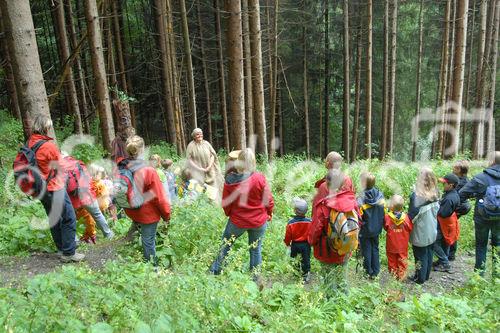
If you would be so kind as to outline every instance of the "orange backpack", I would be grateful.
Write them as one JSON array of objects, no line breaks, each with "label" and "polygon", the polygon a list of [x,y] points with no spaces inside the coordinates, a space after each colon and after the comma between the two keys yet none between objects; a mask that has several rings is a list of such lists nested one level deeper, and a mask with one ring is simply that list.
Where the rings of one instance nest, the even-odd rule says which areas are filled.
[{"label": "orange backpack", "polygon": [[336,250],[339,255],[343,255],[351,253],[357,249],[358,245],[359,228],[357,212],[353,210],[348,212],[339,212],[331,208],[327,230],[327,243],[329,248]]}]

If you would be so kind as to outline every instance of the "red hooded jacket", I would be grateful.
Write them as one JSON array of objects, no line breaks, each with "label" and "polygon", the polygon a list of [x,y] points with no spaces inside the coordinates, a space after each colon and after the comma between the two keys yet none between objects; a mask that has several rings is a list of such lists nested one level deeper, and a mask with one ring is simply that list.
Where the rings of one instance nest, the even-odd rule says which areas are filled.
[{"label": "red hooded jacket", "polygon": [[[313,208],[312,217],[314,217],[314,208],[317,204],[318,203],[326,197],[328,196],[329,192],[328,186],[326,182],[326,177],[324,177],[316,182],[314,186],[317,190],[315,197],[313,199]],[[352,192],[355,193],[355,189],[352,182],[351,178],[349,176],[345,175],[344,183],[340,190],[341,191],[347,190]]]},{"label": "red hooded jacket", "polygon": [[347,259],[345,255],[341,256],[333,249],[328,248],[327,243],[326,232],[331,209],[341,212],[348,212],[353,210],[358,211],[358,208],[354,192],[344,188],[333,196],[328,196],[317,203],[313,208],[313,220],[309,230],[308,241],[314,248],[314,257],[322,263],[333,264],[342,264]]},{"label": "red hooded jacket", "polygon": [[59,149],[51,137],[39,134],[32,134],[28,141],[28,145],[31,149],[39,140],[48,140],[36,151],[36,158],[39,170],[42,177],[47,180],[50,173],[54,177],[50,179],[47,185],[47,190],[51,192],[60,190],[64,188],[64,173],[60,170],[60,164],[59,164],[61,157]]},{"label": "red hooded jacket", "polygon": [[229,174],[226,178],[223,191],[222,204],[225,213],[238,228],[258,228],[267,222],[272,215],[274,204],[273,196],[267,183],[265,176],[257,172],[249,174]]},{"label": "red hooded jacket", "polygon": [[410,234],[413,228],[413,224],[407,214],[401,212],[401,215],[389,213],[385,215],[384,220],[384,228],[387,232],[386,243],[386,252],[391,253],[408,253],[408,248]]}]

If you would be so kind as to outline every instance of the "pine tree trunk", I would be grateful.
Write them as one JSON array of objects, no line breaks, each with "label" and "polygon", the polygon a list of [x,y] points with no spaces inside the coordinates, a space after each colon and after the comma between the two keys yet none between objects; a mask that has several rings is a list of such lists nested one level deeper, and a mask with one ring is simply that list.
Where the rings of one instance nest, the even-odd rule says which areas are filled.
[{"label": "pine tree trunk", "polygon": [[445,148],[450,151],[445,152],[445,156],[449,158],[455,156],[458,152],[458,143],[457,139],[460,133],[460,123],[462,108],[462,104],[464,80],[464,72],[466,48],[467,24],[468,0],[462,0],[457,3],[455,27],[455,39],[454,60],[452,100],[457,106],[450,108],[449,113],[450,114],[449,121],[450,131],[448,136],[449,138]]},{"label": "pine tree trunk", "polygon": [[101,131],[104,148],[109,152],[111,152],[111,144],[114,138],[114,129],[113,120],[108,92],[108,85],[104,60],[101,30],[99,22],[99,14],[95,0],[85,0],[85,14],[87,23],[89,43],[91,52],[91,58],[95,84],[95,88],[97,100],[97,107],[99,114]]},{"label": "pine tree trunk", "polygon": [[282,92],[279,83],[279,79],[277,82],[278,89],[277,87],[277,108],[279,119],[279,139],[280,137],[279,148],[280,156],[284,156],[285,154],[285,142],[284,137],[283,122],[283,118],[282,97]]},{"label": "pine tree trunk", "polygon": [[397,24],[398,4],[398,0],[393,0],[392,6],[391,31],[391,45],[390,68],[389,105],[387,135],[387,146],[386,150],[388,154],[392,156],[393,152],[394,140],[394,128],[395,112],[396,82],[397,53]]},{"label": "pine tree trunk", "polygon": [[274,0],[271,31],[270,39],[270,50],[271,58],[272,64],[270,67],[271,82],[270,89],[270,141],[270,159],[272,159],[274,155],[275,151],[278,147],[272,147],[274,140],[276,136],[276,124],[277,102],[277,94],[278,86],[277,82],[278,74],[278,67],[277,60],[278,62],[277,47],[277,38],[278,32],[277,28],[278,24],[278,16],[279,0]]},{"label": "pine tree trunk", "polygon": [[324,56],[325,60],[324,75],[324,107],[323,130],[324,150],[324,154],[328,154],[329,150],[329,113],[330,99],[329,101],[330,93],[329,87],[330,79],[330,54],[329,31],[329,1],[325,0],[324,5],[325,5],[324,22]]},{"label": "pine tree trunk", "polygon": [[[69,59],[70,55],[68,38],[66,29],[64,4],[62,0],[58,0],[53,3],[56,8],[52,7],[55,13],[56,25],[61,66],[64,67],[64,65]],[[68,69],[68,73],[65,82],[65,89],[68,102],[68,108],[73,116],[74,118],[74,129],[76,133],[81,134],[83,133],[83,129],[77,93],[71,65]]]},{"label": "pine tree trunk", "polygon": [[1,10],[0,11],[0,42],[1,46],[0,50],[0,54],[3,59],[3,67],[5,74],[5,79],[8,93],[10,100],[8,107],[12,115],[19,120],[22,120],[21,113],[18,100],[17,93],[13,71],[10,57],[9,53],[9,49],[5,35],[5,30],[3,26],[3,22]]},{"label": "pine tree trunk", "polygon": [[[111,101],[118,100],[118,96],[117,89],[119,89],[118,84],[116,72],[115,59],[115,52],[113,42],[112,23],[109,11],[106,14],[107,18],[104,19],[102,32],[105,37],[105,43],[104,47],[105,53],[106,65],[108,80],[108,84],[112,89],[110,92],[111,97]],[[115,113],[113,114],[115,121],[116,127],[118,127],[118,120]]]},{"label": "pine tree trunk", "polygon": [[[47,96],[39,56],[33,21],[31,14],[30,5],[28,0],[19,0],[15,1],[5,0],[0,0],[0,9],[2,13],[2,21],[4,25],[5,38],[8,45],[12,68],[14,76],[25,137],[29,137],[31,133],[31,125],[30,121],[36,114],[44,114],[50,118],[50,114]],[[55,138],[54,128],[50,128],[48,135]]]},{"label": "pine tree trunk", "polygon": [[371,131],[372,115],[372,43],[372,35],[373,5],[372,0],[367,0],[367,30],[366,63],[366,92],[365,129],[365,159],[371,159],[372,155],[372,140],[371,136],[372,130]]},{"label": "pine tree trunk", "polygon": [[252,86],[251,52],[250,40],[250,36],[248,4],[248,0],[242,0],[242,20],[244,53],[245,93],[245,114],[247,125],[247,138],[251,138],[255,132],[253,116],[253,109]]},{"label": "pine tree trunk", "polygon": [[[308,67],[307,58],[308,54],[307,49],[307,23],[304,22],[302,34],[303,50],[303,90],[304,106],[305,131],[306,151],[306,155],[309,160],[311,156],[310,141],[310,135],[309,112],[309,103],[308,80]],[[304,0],[302,9],[305,14],[306,7],[306,0]]]},{"label": "pine tree trunk", "polygon": [[219,7],[218,0],[213,0],[213,3],[215,15],[214,17],[217,42],[217,48],[219,83],[219,96],[220,110],[222,117],[223,127],[224,147],[227,152],[231,151],[230,150],[229,135],[227,113],[227,107],[225,85],[225,75],[223,54],[222,37],[220,17],[220,11]]},{"label": "pine tree trunk", "polygon": [[415,105],[415,118],[417,121],[412,125],[416,127],[412,129],[417,135],[413,137],[412,152],[412,162],[415,162],[416,158],[417,143],[418,137],[419,127],[419,123],[418,119],[420,114],[421,85],[421,74],[422,70],[421,68],[422,64],[423,50],[423,12],[424,0],[420,0],[419,17],[419,48],[417,64],[416,90]]},{"label": "pine tree trunk", "polygon": [[492,52],[490,58],[489,69],[490,73],[489,83],[490,85],[488,94],[487,109],[487,125],[485,137],[487,152],[490,153],[494,151],[495,147],[495,120],[493,114],[494,110],[496,85],[498,54],[498,45],[500,25],[500,0],[492,0],[492,13],[495,17],[493,27],[492,37],[490,41],[491,46],[490,49]]},{"label": "pine tree trunk", "polygon": [[229,16],[227,24],[227,44],[228,68],[228,78],[231,89],[230,88],[231,132],[231,144],[233,149],[242,149],[246,147],[245,126],[244,94],[243,71],[243,56],[242,33],[241,6],[240,1],[225,0],[225,9]]},{"label": "pine tree trunk", "polygon": [[388,153],[386,149],[388,144],[387,130],[388,126],[389,102],[389,58],[389,44],[390,40],[389,29],[390,0],[385,0],[384,11],[384,44],[383,67],[383,93],[381,129],[380,157],[380,159],[384,159]]},{"label": "pine tree trunk", "polygon": [[202,68],[203,72],[204,88],[205,95],[207,118],[207,136],[210,142],[213,144],[212,115],[211,108],[210,90],[208,73],[206,61],[206,56],[204,44],[204,40],[203,27],[201,18],[201,14],[200,1],[202,0],[197,0],[196,4],[198,25],[200,40],[200,47]]},{"label": "pine tree trunk", "polygon": [[349,52],[350,48],[349,43],[350,36],[349,35],[349,0],[344,0],[343,5],[344,29],[344,74],[343,101],[343,120],[342,129],[343,127],[342,136],[342,149],[344,153],[344,158],[348,161],[350,161],[349,132],[350,108],[350,65]]},{"label": "pine tree trunk", "polygon": [[[475,12],[476,10],[476,0],[474,0],[471,13],[472,17],[472,22],[469,26],[470,33],[468,38],[469,44],[467,48],[468,54],[466,78],[464,92],[464,105],[466,112],[469,112],[470,96],[470,88],[472,69],[472,62],[474,43]],[[462,123],[460,139],[461,139],[461,144],[460,153],[463,154],[465,150],[466,136],[466,126],[468,121],[465,117],[465,113],[462,113]]]},{"label": "pine tree trunk", "polygon": [[262,55],[262,35],[260,19],[260,7],[259,0],[248,0],[250,40],[251,52],[252,81],[252,91],[254,114],[254,123],[257,136],[256,152],[262,154],[267,158],[268,154],[267,145],[267,137],[264,98],[263,76]]},{"label": "pine tree trunk", "polygon": [[184,53],[186,64],[187,73],[188,91],[189,98],[188,99],[188,106],[190,114],[190,124],[193,129],[198,127],[196,105],[196,99],[194,79],[192,60],[191,52],[191,48],[189,36],[189,31],[187,15],[186,10],[185,0],[179,0],[180,7],[180,11],[182,23],[182,30],[184,46]]},{"label": "pine tree trunk", "polygon": [[361,92],[361,77],[362,55],[362,19],[360,19],[360,25],[359,30],[357,36],[356,57],[355,78],[355,104],[354,108],[353,131],[352,138],[351,163],[357,158],[358,135],[359,119],[360,112]]}]

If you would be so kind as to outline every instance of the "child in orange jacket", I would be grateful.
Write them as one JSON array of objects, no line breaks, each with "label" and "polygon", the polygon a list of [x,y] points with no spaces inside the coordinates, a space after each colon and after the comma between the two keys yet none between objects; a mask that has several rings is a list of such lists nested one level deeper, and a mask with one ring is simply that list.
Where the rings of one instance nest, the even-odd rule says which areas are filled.
[{"label": "child in orange jacket", "polygon": [[389,272],[393,274],[398,280],[402,280],[406,276],[408,263],[407,264],[408,252],[408,248],[410,233],[413,228],[413,225],[407,214],[402,211],[404,206],[404,199],[399,195],[394,195],[391,199],[390,209],[385,216],[384,223],[384,228],[387,232],[386,243],[386,253],[388,261],[388,266]]}]

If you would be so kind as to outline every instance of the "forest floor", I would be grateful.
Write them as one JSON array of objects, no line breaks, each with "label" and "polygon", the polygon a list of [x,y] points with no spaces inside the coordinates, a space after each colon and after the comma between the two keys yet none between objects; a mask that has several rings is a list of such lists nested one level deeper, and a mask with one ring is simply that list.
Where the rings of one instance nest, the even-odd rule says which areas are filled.
[{"label": "forest floor", "polygon": [[[35,252],[27,256],[10,256],[0,258],[0,287],[14,287],[21,286],[24,281],[37,275],[49,273],[56,270],[64,265],[81,265],[79,264],[63,264],[59,259],[58,253]],[[418,294],[425,292],[435,295],[444,294],[464,285],[467,281],[474,265],[474,256],[468,251],[457,256],[456,260],[452,262],[452,270],[449,272],[439,272],[433,271],[428,282],[421,286],[419,286],[412,282],[406,282],[407,288],[404,292],[405,296]],[[108,261],[119,259],[118,251],[120,246],[124,246],[127,242],[124,237],[110,242],[106,242],[90,246],[85,246],[81,252],[85,253],[86,257],[84,264],[88,266],[90,270],[98,272]],[[374,282],[378,282],[382,288],[389,288],[392,278],[386,270],[382,269],[378,279]],[[319,279],[313,272],[310,286],[317,284]],[[270,288],[276,281],[266,281],[264,286]],[[351,270],[348,275],[353,276],[360,273],[356,273],[355,270]]]}]

